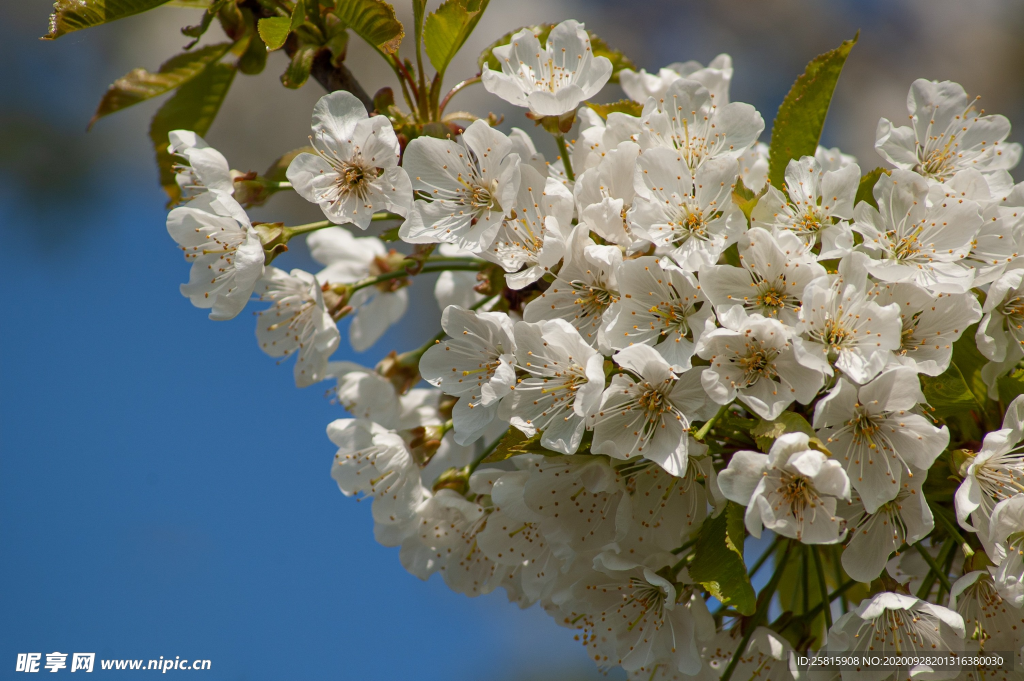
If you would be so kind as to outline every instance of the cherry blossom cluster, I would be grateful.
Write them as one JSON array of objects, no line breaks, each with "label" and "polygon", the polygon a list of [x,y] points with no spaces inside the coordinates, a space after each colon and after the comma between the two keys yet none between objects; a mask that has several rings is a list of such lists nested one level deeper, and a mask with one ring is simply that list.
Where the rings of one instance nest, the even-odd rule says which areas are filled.
[{"label": "cherry blossom cluster", "polygon": [[[422,580],[438,572],[452,590],[474,597],[501,588],[522,608],[539,603],[557,624],[573,630],[598,666],[624,668],[632,679],[797,679],[795,651],[1022,651],[1024,626],[1024,396],[1003,404],[998,387],[1024,357],[1024,191],[1008,174],[1022,156],[1004,116],[983,114],[957,83],[918,80],[909,88],[907,126],[879,120],[875,146],[887,166],[870,185],[855,158],[830,148],[787,162],[784,186],[771,186],[763,117],[749,104],[730,101],[731,58],[616,74],[634,107],[602,114],[585,104],[609,82],[613,64],[594,53],[583,25],[566,20],[542,42],[526,28],[494,51],[502,70],[483,69],[482,85],[550,130],[575,120],[575,143],[555,133],[563,155],[550,164],[522,128],[505,133],[481,118],[454,135],[400,140],[389,121],[346,92],[329,93],[314,108],[310,151],[294,158],[286,174],[293,190],[321,208],[327,222],[298,228],[252,223],[234,196],[233,174],[223,156],[190,131],[171,133],[185,203],[169,212],[167,228],[193,266],[182,293],[216,320],[233,318],[254,298],[264,303],[255,326],[258,345],[273,358],[293,356],[298,387],[331,380],[333,397],[352,415],[327,426],[337,450],[331,474],[344,494],[371,498],[375,537]],[[822,590],[811,587],[820,607],[797,614],[814,634],[800,641],[788,619],[741,613],[689,569],[706,528],[731,507],[739,509],[746,535],[769,542],[777,574],[812,555]],[[408,286],[434,272],[441,334],[369,367],[331,359],[345,327],[352,350],[367,351],[406,313]],[[938,415],[923,386],[940,390],[954,369],[954,345],[967,344],[980,359],[987,418],[972,437],[960,414]],[[274,244],[306,233],[317,274],[270,266]],[[398,228],[389,241],[356,234],[385,219]],[[917,670],[911,678],[982,678],[972,673]],[[845,671],[841,679],[881,679],[877,671]]]}]

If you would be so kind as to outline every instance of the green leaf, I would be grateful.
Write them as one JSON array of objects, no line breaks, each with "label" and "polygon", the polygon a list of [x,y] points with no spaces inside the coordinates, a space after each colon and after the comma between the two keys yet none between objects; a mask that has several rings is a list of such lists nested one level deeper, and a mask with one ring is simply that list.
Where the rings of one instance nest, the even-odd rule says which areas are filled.
[{"label": "green leaf", "polygon": [[296,89],[302,87],[308,80],[314,59],[317,53],[321,48],[313,45],[301,45],[292,56],[289,66],[281,77],[281,81],[284,86],[291,89]]},{"label": "green leaf", "polygon": [[268,51],[264,42],[256,36],[250,36],[248,42],[244,51],[237,61],[237,66],[239,71],[247,75],[255,75],[260,73],[264,70],[267,61]]},{"label": "green leaf", "polygon": [[758,446],[763,452],[767,452],[774,441],[783,434],[795,432],[801,432],[807,434],[810,438],[817,440],[815,432],[809,423],[800,415],[794,412],[784,411],[777,419],[770,421],[762,419],[749,432],[754,437]]},{"label": "green leaf", "polygon": [[755,594],[749,578],[743,556],[744,526],[744,507],[730,501],[725,511],[717,517],[708,517],[701,528],[699,537],[694,548],[694,557],[688,568],[690,577],[705,588],[720,602],[731,606],[744,615],[754,614],[756,602]]},{"label": "green leaf", "polygon": [[344,24],[371,45],[383,53],[391,54],[396,51],[405,34],[402,24],[397,20],[393,7],[382,0],[338,0],[335,13]]},{"label": "green leaf", "polygon": [[53,6],[53,11],[49,20],[49,31],[42,39],[53,40],[71,32],[103,24],[152,9],[165,3],[169,0],[57,0]]},{"label": "green leaf", "polygon": [[291,18],[279,16],[277,17],[261,18],[258,23],[258,29],[259,35],[269,50],[276,50],[282,47],[291,31]]},{"label": "green leaf", "polygon": [[486,66],[491,69],[500,72],[502,68],[501,63],[493,54],[493,49],[497,47],[509,44],[513,35],[526,28],[535,34],[542,45],[546,44],[547,38],[555,24],[540,24],[520,28],[513,31],[508,32],[484,49],[478,59],[478,66],[481,70]]},{"label": "green leaf", "polygon": [[236,71],[234,65],[222,63],[212,63],[200,74],[180,87],[171,98],[166,101],[153,118],[149,132],[156,154],[161,184],[174,202],[178,196],[178,189],[172,168],[173,160],[167,149],[169,132],[178,129],[192,130],[200,135],[206,135],[227,93]]},{"label": "green leaf", "polygon": [[745,186],[741,177],[737,177],[732,194],[733,202],[739,207],[746,217],[749,224],[751,214],[759,199],[767,190],[767,184],[760,193],[756,193]]},{"label": "green leaf", "polygon": [[1024,393],[1024,369],[1017,369],[1006,376],[1000,377],[997,381],[998,392],[1000,399],[1003,404],[1008,404],[1015,398]]},{"label": "green leaf", "polygon": [[856,194],[854,204],[856,205],[861,202],[865,202],[876,209],[879,208],[873,194],[873,188],[883,174],[888,175],[891,171],[885,168],[878,167],[873,170],[865,174],[860,180]]},{"label": "green leaf", "polygon": [[414,33],[415,45],[417,57],[419,61],[421,52],[424,18],[426,11],[427,0],[413,0],[414,22]]},{"label": "green leaf", "polygon": [[180,86],[202,73],[207,66],[223,57],[231,47],[232,43],[219,43],[177,55],[164,63],[155,74],[140,68],[135,69],[113,83],[104,95],[93,117],[89,123],[89,128],[100,118],[138,103],[160,95]]},{"label": "green leaf", "polygon": [[785,171],[789,161],[815,153],[836,84],[849,53],[859,36],[855,36],[852,40],[844,41],[838,48],[818,56],[809,63],[804,74],[797,79],[781,105],[774,122],[771,136],[769,156],[769,180],[774,187],[781,189],[784,185]]},{"label": "green leaf", "polygon": [[623,99],[615,102],[603,104],[589,102],[585,102],[586,105],[597,113],[601,118],[607,120],[610,113],[623,113],[635,117],[639,117],[643,109],[643,105],[628,99]]},{"label": "green leaf", "polygon": [[511,457],[531,452],[538,453],[546,451],[540,444],[541,433],[536,433],[533,437],[529,437],[513,426],[505,435],[494,450],[481,463],[492,463],[502,461]]},{"label": "green leaf", "polygon": [[979,404],[964,378],[963,374],[955,363],[951,363],[948,369],[942,374],[936,377],[921,375],[922,390],[927,402],[935,411],[928,411],[934,418],[942,418],[962,412],[977,409]]},{"label": "green leaf", "polygon": [[635,64],[620,51],[610,48],[605,41],[593,33],[588,32],[591,43],[592,54],[596,57],[604,57],[608,58],[612,65],[612,74],[609,82],[615,83],[619,83],[619,72],[624,69],[631,69],[635,70]]},{"label": "green leaf", "polygon": [[440,77],[443,78],[446,68],[474,29],[487,6],[489,0],[446,0],[437,10],[426,17],[424,29],[424,39],[427,56]]},{"label": "green leaf", "polygon": [[952,360],[959,369],[968,387],[977,400],[978,405],[983,407],[988,399],[988,387],[982,375],[982,370],[989,361],[977,349],[975,336],[978,325],[974,324],[966,328],[960,339],[955,342],[953,348]]}]

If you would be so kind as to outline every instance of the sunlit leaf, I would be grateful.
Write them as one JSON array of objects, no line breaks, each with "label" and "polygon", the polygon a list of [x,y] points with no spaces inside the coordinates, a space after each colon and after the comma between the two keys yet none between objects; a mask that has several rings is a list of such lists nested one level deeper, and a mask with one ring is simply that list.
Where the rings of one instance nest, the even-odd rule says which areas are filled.
[{"label": "sunlit leaf", "polygon": [[169,0],[57,0],[53,6],[53,11],[49,20],[49,31],[42,39],[52,40],[71,32],[103,24],[152,9],[165,3]]},{"label": "sunlit leaf", "polygon": [[755,593],[749,578],[743,556],[744,534],[744,507],[730,501],[725,511],[717,517],[708,517],[701,528],[699,537],[693,551],[694,557],[688,568],[690,578],[700,584],[722,603],[729,605],[744,615],[754,614],[756,602]]},{"label": "sunlit leaf", "polygon": [[443,78],[445,70],[477,24],[488,4],[488,0],[446,0],[437,10],[426,17],[424,29],[424,40],[427,56],[437,72]]},{"label": "sunlit leaf", "polygon": [[178,88],[174,95],[164,103],[151,122],[150,137],[155,149],[161,184],[174,202],[178,197],[178,188],[174,178],[173,160],[167,149],[169,132],[178,129],[191,130],[202,136],[207,133],[227,93],[236,71],[234,65],[223,63],[212,63],[201,73]]},{"label": "sunlit leaf", "polygon": [[397,20],[393,7],[389,4],[380,0],[339,0],[335,9],[335,14],[344,24],[367,42],[382,52],[390,54],[396,51],[404,36],[404,29],[401,23]]},{"label": "sunlit leaf", "polygon": [[623,113],[632,116],[638,117],[642,113],[643,105],[632,100],[625,99],[614,102],[603,104],[590,102],[586,102],[586,105],[593,110],[603,119],[607,120],[609,114],[614,113]]},{"label": "sunlit leaf", "polygon": [[505,435],[494,450],[484,459],[482,463],[495,463],[521,454],[532,453],[541,453],[546,451],[540,444],[541,433],[537,433],[530,438],[513,426]]},{"label": "sunlit leaf", "polygon": [[766,453],[776,439],[786,433],[801,432],[806,434],[811,438],[817,440],[815,432],[809,422],[796,412],[785,411],[776,419],[771,421],[762,419],[750,430],[750,435],[754,437],[758,447]]},{"label": "sunlit leaf", "polygon": [[273,17],[261,18],[258,23],[258,28],[259,36],[266,45],[269,50],[276,50],[282,47],[291,31],[291,21],[289,17],[279,17]]},{"label": "sunlit leaf", "polygon": [[944,418],[951,415],[978,408],[979,404],[964,378],[963,374],[955,363],[951,363],[948,369],[940,375],[935,377],[921,375],[922,390],[926,400],[934,411],[929,410],[929,414],[936,418]]},{"label": "sunlit leaf", "polygon": [[113,83],[104,95],[89,125],[90,127],[100,118],[156,96],[160,95],[180,86],[202,73],[207,66],[223,57],[231,47],[232,43],[219,43],[179,54],[164,63],[155,74],[142,69],[135,69]]},{"label": "sunlit leaf", "polygon": [[804,74],[798,77],[780,107],[772,128],[769,156],[769,179],[772,185],[781,189],[784,185],[784,173],[790,160],[814,154],[816,150],[835,87],[849,52],[857,41],[856,35],[852,40],[845,41],[837,48],[814,58],[808,65]]},{"label": "sunlit leaf", "polygon": [[877,204],[873,194],[873,188],[883,174],[887,175],[891,172],[886,168],[878,167],[864,175],[860,180],[855,198],[855,205],[863,201],[877,209]]}]

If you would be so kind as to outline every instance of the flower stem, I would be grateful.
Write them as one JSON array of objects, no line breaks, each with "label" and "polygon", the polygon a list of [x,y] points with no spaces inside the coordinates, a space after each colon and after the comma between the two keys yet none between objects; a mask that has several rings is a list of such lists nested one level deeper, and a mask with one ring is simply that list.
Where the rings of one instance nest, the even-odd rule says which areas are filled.
[{"label": "flower stem", "polygon": [[702,442],[716,422],[723,416],[728,409],[730,405],[726,404],[721,406],[715,415],[701,426],[701,427],[693,436],[697,441]]},{"label": "flower stem", "polygon": [[828,593],[821,557],[817,546],[810,549],[813,554],[815,569],[817,574],[819,591],[822,601],[826,627],[826,634],[832,627],[831,601],[827,601],[828,597]]},{"label": "flower stem", "polygon": [[456,84],[445,96],[441,101],[438,108],[438,118],[440,118],[443,114],[447,105],[454,95],[463,89],[473,84],[481,82],[482,78],[480,75],[464,80]]},{"label": "flower stem", "polygon": [[947,591],[951,591],[951,584],[948,577],[928,551],[918,541],[914,546],[936,576],[942,585]]},{"label": "flower stem", "polygon": [[[410,276],[409,272],[403,268],[365,279],[352,285],[351,293],[389,280]],[[451,271],[479,271],[479,266],[456,264],[444,265],[446,264],[438,264],[435,266],[426,266],[419,270],[420,274],[436,272]]]},{"label": "flower stem", "polygon": [[958,542],[967,557],[973,556],[974,552],[969,545],[966,540],[952,522],[946,516],[942,508],[931,502],[928,503],[934,517],[938,518],[946,532]]},{"label": "flower stem", "polygon": [[759,601],[756,611],[747,625],[747,629],[729,664],[720,678],[720,681],[729,681],[741,657],[745,652],[755,630],[768,611],[772,599],[785,570],[788,557],[793,546],[793,541],[788,541],[773,575],[759,596]]},{"label": "flower stem", "polygon": [[507,432],[498,438],[488,446],[471,462],[467,468],[468,474],[471,475],[483,461],[485,459],[492,453],[493,453],[509,431],[505,431]]},{"label": "flower stem", "polygon": [[555,138],[566,175],[569,181],[575,181],[575,176],[571,163],[567,146],[563,134],[556,134]]}]

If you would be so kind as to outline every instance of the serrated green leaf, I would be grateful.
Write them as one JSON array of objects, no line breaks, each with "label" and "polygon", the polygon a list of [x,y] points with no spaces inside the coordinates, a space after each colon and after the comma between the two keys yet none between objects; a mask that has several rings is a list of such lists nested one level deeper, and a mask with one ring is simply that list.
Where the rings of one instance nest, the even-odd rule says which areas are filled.
[{"label": "serrated green leaf", "polygon": [[888,175],[891,171],[882,167],[878,167],[873,170],[865,174],[860,180],[856,194],[854,203],[855,205],[863,201],[877,209],[878,207],[873,194],[873,188],[883,174]]},{"label": "serrated green leaf", "polygon": [[174,95],[164,103],[152,120],[149,133],[155,149],[161,184],[174,202],[178,197],[178,189],[172,167],[173,160],[167,149],[169,143],[168,134],[171,130],[182,129],[191,130],[202,136],[207,133],[227,93],[236,72],[234,65],[222,63],[212,63],[201,73],[178,88]]},{"label": "serrated green leaf", "polygon": [[535,34],[542,45],[546,44],[547,38],[555,24],[540,24],[538,25],[527,26],[508,32],[499,38],[482,51],[478,59],[478,66],[481,70],[486,66],[491,69],[497,71],[501,71],[501,64],[497,58],[493,55],[493,49],[497,47],[509,44],[513,35],[526,28]]},{"label": "serrated green leaf", "polygon": [[281,81],[284,86],[291,89],[296,89],[302,87],[308,80],[314,59],[320,48],[316,46],[308,45],[301,45],[292,56],[289,66],[281,77]]},{"label": "serrated green leaf", "polygon": [[165,3],[169,0],[57,0],[53,6],[53,11],[49,20],[49,31],[42,39],[53,40],[71,32],[103,24],[152,9]]},{"label": "serrated green leaf", "polygon": [[439,6],[437,10],[426,17],[424,28],[424,40],[427,56],[442,80],[447,67],[476,26],[488,4],[488,0],[447,0]]},{"label": "serrated green leaf", "polygon": [[390,55],[396,51],[404,36],[404,26],[399,22],[391,5],[381,0],[339,0],[334,11],[337,16],[344,24],[376,49]]},{"label": "serrated green leaf", "polygon": [[744,615],[754,614],[756,603],[755,593],[749,578],[743,556],[744,524],[744,507],[729,501],[726,510],[717,517],[708,517],[701,528],[699,537],[694,548],[694,557],[688,568],[690,577],[706,589],[723,604],[729,605]]},{"label": "serrated green leaf", "polygon": [[619,83],[619,72],[626,68],[635,70],[635,66],[633,62],[620,51],[612,48],[601,38],[592,32],[587,32],[590,38],[592,54],[596,57],[604,57],[608,58],[612,65],[612,74],[609,82],[615,83]]},{"label": "serrated green leaf", "polygon": [[291,21],[289,17],[277,17],[261,18],[258,23],[258,29],[259,35],[269,50],[276,50],[282,47],[291,31]]},{"label": "serrated green leaf", "polygon": [[427,0],[413,0],[414,22],[414,33],[415,45],[418,61],[421,57],[422,36],[424,21],[426,10]]},{"label": "serrated green leaf", "polygon": [[851,40],[845,41],[837,48],[814,58],[808,65],[804,74],[798,77],[779,109],[773,125],[769,154],[769,179],[772,185],[780,189],[784,186],[786,168],[790,160],[814,154],[817,146],[835,87],[849,52],[856,43],[858,35]]},{"label": "serrated green leaf", "polygon": [[495,463],[521,454],[532,453],[539,453],[546,450],[540,445],[541,432],[529,437],[513,426],[505,435],[494,450],[481,463]]},{"label": "serrated green leaf", "polygon": [[196,50],[182,53],[166,61],[155,74],[140,68],[135,69],[116,81],[108,88],[89,123],[89,128],[100,118],[138,103],[163,94],[182,85],[198,75],[210,64],[222,58],[231,47],[232,43],[222,43],[214,45],[208,45]]},{"label": "serrated green leaf", "polygon": [[775,440],[783,434],[795,432],[801,432],[816,440],[815,432],[809,423],[800,415],[794,412],[784,411],[777,419],[769,421],[762,419],[751,429],[750,433],[755,439],[759,448],[764,452],[768,451]]},{"label": "serrated green leaf", "polygon": [[632,116],[639,117],[643,109],[643,105],[632,100],[624,99],[614,102],[604,104],[589,102],[585,102],[586,105],[597,113],[602,119],[607,120],[610,113],[623,113]]},{"label": "serrated green leaf", "polygon": [[943,373],[936,377],[921,375],[922,390],[927,402],[934,410],[929,412],[934,418],[942,418],[962,412],[979,408],[979,404],[964,378],[963,374],[955,363],[951,363],[948,369]]},{"label": "serrated green leaf", "polygon": [[1024,369],[1017,369],[1006,376],[1000,377],[997,381],[998,392],[1001,401],[1004,405],[1009,403],[1018,396],[1024,393]]}]

